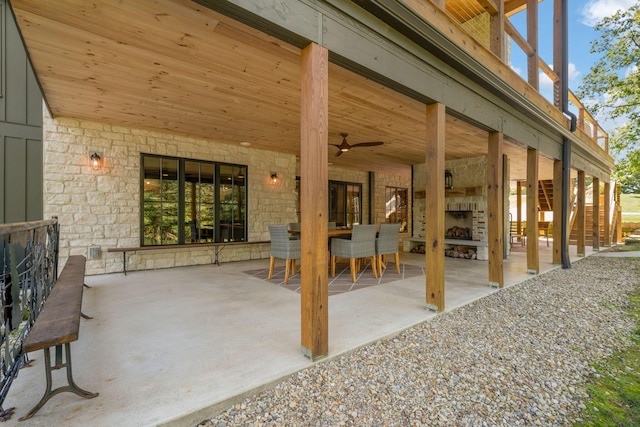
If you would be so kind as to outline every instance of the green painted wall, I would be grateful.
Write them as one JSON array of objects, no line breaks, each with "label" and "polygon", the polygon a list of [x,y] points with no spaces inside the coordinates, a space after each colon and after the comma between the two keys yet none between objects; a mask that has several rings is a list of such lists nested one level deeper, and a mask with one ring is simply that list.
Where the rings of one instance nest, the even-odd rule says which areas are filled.
[{"label": "green painted wall", "polygon": [[0,0],[0,219],[0,223],[20,222],[43,219],[43,163],[42,118],[43,101],[41,92],[33,71],[7,0]]}]

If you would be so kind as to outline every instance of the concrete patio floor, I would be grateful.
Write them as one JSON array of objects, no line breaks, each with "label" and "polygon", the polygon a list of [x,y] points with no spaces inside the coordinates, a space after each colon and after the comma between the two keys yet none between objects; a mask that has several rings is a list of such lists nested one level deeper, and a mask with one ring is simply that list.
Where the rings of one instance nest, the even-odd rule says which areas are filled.
[{"label": "concrete patio floor", "polygon": [[[18,418],[26,414],[44,394],[45,382],[42,351],[28,354],[34,361],[31,367],[23,369],[14,381],[3,408],[16,407],[15,413],[5,426],[147,426],[164,425],[191,426],[217,413],[243,397],[270,386],[281,379],[314,364],[300,353],[300,294],[242,273],[246,270],[269,267],[266,259],[261,260],[148,271],[87,277],[85,282],[93,288],[84,291],[83,312],[95,318],[81,321],[80,339],[72,344],[74,378],[79,387],[101,394],[93,399],[84,399],[70,393],[57,394],[30,420],[19,422]],[[329,300],[329,355],[326,360],[401,331],[437,315],[425,308],[425,286],[424,275],[332,296]],[[488,286],[488,262],[446,258],[446,309],[450,310],[499,290]],[[505,285],[510,286],[527,279],[526,251],[518,250],[504,264]],[[551,250],[542,239],[540,245],[541,273],[560,267],[551,263]],[[404,264],[424,265],[424,255],[400,252]],[[572,262],[578,260],[573,245],[570,249]],[[54,387],[65,383],[54,376]]]}]

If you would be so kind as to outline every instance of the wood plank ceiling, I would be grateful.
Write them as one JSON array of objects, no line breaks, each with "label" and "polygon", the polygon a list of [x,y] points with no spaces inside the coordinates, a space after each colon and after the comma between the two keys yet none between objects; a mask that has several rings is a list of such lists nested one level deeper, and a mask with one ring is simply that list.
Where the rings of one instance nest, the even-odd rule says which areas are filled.
[{"label": "wood plank ceiling", "polygon": [[[149,2],[123,1],[63,1],[13,0],[12,5],[28,51],[53,116],[93,120],[128,127],[173,132],[230,144],[246,141],[254,148],[300,154],[300,54],[299,49],[187,0]],[[349,134],[348,142],[383,141],[385,145],[358,148],[336,158],[336,147],[328,146],[329,161],[338,166],[360,170],[393,173],[425,160],[425,108],[423,104],[331,63],[329,71],[329,144],[340,144],[342,131]],[[484,155],[487,151],[487,132],[448,115],[446,159]],[[506,143],[506,150],[512,159],[512,179],[523,179],[526,175],[526,151]]]}]

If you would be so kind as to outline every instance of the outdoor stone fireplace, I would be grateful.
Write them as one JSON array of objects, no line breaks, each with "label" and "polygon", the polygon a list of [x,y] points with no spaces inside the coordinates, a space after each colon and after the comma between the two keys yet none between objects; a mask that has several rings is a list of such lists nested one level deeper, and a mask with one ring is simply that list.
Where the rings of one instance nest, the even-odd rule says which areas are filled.
[{"label": "outdoor stone fireplace", "polygon": [[[446,189],[445,194],[445,255],[469,259],[488,260],[487,202],[486,193],[486,175],[487,161],[485,155],[471,158],[445,160],[445,168],[451,172],[454,177],[454,188]],[[424,250],[426,230],[429,225],[429,220],[425,214],[426,209],[424,193],[428,191],[425,180],[426,172],[424,165],[415,165],[414,170],[414,195],[412,236],[404,239],[404,250],[408,252]]]}]

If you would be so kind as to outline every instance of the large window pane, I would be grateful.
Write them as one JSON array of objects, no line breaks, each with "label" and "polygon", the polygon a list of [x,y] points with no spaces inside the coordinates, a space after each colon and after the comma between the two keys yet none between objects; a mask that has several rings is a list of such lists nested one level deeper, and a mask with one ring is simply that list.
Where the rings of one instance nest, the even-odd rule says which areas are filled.
[{"label": "large window pane", "polygon": [[337,226],[346,226],[351,227],[352,225],[361,223],[361,207],[362,205],[361,184],[330,181],[329,186],[329,221],[335,222]]},{"label": "large window pane", "polygon": [[405,232],[407,228],[408,204],[408,191],[406,188],[386,187],[386,223],[401,223],[400,232]]},{"label": "large window pane", "polygon": [[142,245],[164,245],[246,240],[246,166],[220,164],[212,162],[171,158],[149,155],[142,155],[143,192],[142,217]]},{"label": "large window pane", "polygon": [[209,162],[185,161],[185,171],[184,188],[185,208],[184,212],[185,224],[185,243],[198,243],[202,242],[213,241],[215,236],[215,206],[214,202],[215,196],[215,165]]},{"label": "large window pane", "polygon": [[227,165],[220,165],[220,241],[245,241],[245,232],[246,214],[245,210],[246,198],[246,168],[241,166]]},{"label": "large window pane", "polygon": [[178,161],[174,159],[167,159],[152,157],[145,157],[143,163],[144,182],[143,230],[143,241],[145,245],[178,244]]}]

